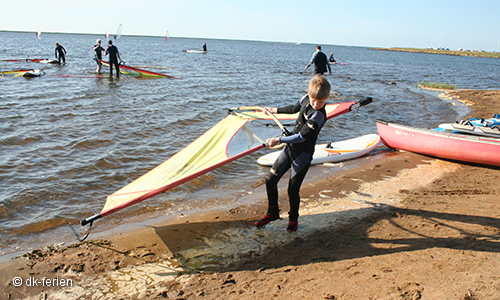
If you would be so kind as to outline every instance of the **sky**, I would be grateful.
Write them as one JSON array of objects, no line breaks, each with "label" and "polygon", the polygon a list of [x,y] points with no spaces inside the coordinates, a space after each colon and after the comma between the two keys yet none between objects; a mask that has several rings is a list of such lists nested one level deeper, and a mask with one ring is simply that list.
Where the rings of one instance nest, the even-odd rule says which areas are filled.
[{"label": "sky", "polygon": [[114,34],[119,25],[123,24],[123,35],[165,36],[168,30],[171,37],[248,40],[370,47],[412,47],[417,48],[446,47],[454,50],[460,48],[473,50],[500,51],[500,1],[496,0],[349,0],[253,0],[249,1],[229,0],[191,0],[187,1],[153,0],[57,0],[0,0],[2,15],[0,19],[0,31],[37,31],[39,24],[42,32],[85,33],[105,34],[107,27],[110,34]]}]

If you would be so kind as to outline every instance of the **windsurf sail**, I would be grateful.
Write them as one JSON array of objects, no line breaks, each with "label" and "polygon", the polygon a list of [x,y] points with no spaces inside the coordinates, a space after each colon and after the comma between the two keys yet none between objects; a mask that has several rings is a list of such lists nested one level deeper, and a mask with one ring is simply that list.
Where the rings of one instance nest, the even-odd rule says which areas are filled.
[{"label": "windsurf sail", "polygon": [[123,28],[122,24],[120,24],[116,32],[116,33],[113,38],[114,38],[115,41],[119,39],[121,36],[122,30],[122,26]]},{"label": "windsurf sail", "polygon": [[[281,129],[267,125],[274,123],[273,118],[261,110],[257,111],[245,111],[246,108],[230,109],[230,114],[206,132],[193,142],[153,169],[114,193],[108,196],[105,204],[101,212],[81,221],[82,226],[90,224],[95,220],[118,211],[164,192],[247,155],[266,147],[263,141],[274,136],[278,136],[282,133]],[[371,97],[357,102],[346,102],[326,105],[327,117],[329,119],[348,112],[356,108],[371,103]],[[297,118],[297,114],[275,114],[276,119],[280,121],[293,121]]]},{"label": "windsurf sail", "polygon": [[[120,73],[128,75],[142,76],[149,77],[161,77],[174,78],[178,78],[178,77],[155,72],[149,71],[142,69],[125,65],[121,64],[119,65]],[[99,61],[105,66],[109,67],[109,62],[101,60]]]},{"label": "windsurf sail", "polygon": [[41,32],[41,28],[39,23],[38,30],[36,36],[37,39],[40,39]]},{"label": "windsurf sail", "polygon": [[0,60],[0,61],[13,62],[19,62],[23,61],[30,62],[39,62],[43,60],[44,59],[41,59],[29,58],[32,57],[28,55],[27,58],[23,59],[4,59]]},{"label": "windsurf sail", "polygon": [[108,41],[109,39],[108,26],[107,28],[106,26],[105,36]]},{"label": "windsurf sail", "polygon": [[12,75],[15,77],[22,77],[20,76],[29,77],[36,77],[44,75],[46,73],[42,70],[26,69],[22,69],[24,70],[3,71],[0,71],[0,74],[3,76],[8,75]]},{"label": "windsurf sail", "polygon": [[2,76],[8,75],[21,76],[25,73],[31,71],[31,69],[27,69],[23,70],[19,70],[5,71],[1,71]]},{"label": "windsurf sail", "polygon": [[165,40],[168,41],[170,37],[169,34],[168,30],[166,34]]}]

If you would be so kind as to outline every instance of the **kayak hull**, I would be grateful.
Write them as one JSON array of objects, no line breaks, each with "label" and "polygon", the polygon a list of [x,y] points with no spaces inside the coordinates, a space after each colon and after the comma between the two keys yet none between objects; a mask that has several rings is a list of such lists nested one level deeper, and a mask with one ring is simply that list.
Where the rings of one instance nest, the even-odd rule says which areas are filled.
[{"label": "kayak hull", "polygon": [[495,166],[500,166],[500,139],[496,138],[478,136],[452,133],[448,132],[441,132],[434,130],[413,127],[380,120],[377,120],[377,129],[383,143],[387,147],[445,159]]}]

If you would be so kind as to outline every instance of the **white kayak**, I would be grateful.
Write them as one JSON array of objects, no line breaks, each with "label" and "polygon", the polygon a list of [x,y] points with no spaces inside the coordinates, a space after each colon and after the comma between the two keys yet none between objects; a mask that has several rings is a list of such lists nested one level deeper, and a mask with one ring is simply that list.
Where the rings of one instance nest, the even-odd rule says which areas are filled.
[{"label": "white kayak", "polygon": [[[343,161],[360,157],[367,154],[377,147],[380,142],[380,138],[378,134],[368,134],[363,136],[342,141],[316,145],[311,165],[326,163],[331,163]],[[277,151],[265,155],[257,159],[257,163],[264,166],[272,166],[275,161],[278,157],[281,151]]]}]

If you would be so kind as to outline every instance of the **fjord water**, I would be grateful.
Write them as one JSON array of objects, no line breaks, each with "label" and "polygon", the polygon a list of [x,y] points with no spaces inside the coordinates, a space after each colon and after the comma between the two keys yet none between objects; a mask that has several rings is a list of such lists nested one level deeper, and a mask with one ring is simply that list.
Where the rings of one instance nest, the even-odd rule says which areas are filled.
[{"label": "fjord water", "polygon": [[[0,32],[0,59],[54,58],[55,41],[67,49],[67,63],[61,66],[27,62],[0,62],[1,71],[20,69],[44,69],[46,75],[40,78],[0,77],[0,255],[29,250],[47,244],[75,240],[68,226],[100,211],[109,195],[170,157],[226,116],[227,108],[247,105],[280,106],[294,103],[305,93],[312,74],[304,69],[316,47],[310,44],[177,38],[122,36],[115,44],[120,50],[122,59],[129,64],[179,77],[179,79],[149,79],[131,76],[109,77],[107,68],[103,68],[104,78],[96,77],[92,49],[96,39],[105,36],[43,33],[40,40],[35,38],[35,33]],[[433,55],[370,50],[370,48],[323,45],[324,53],[333,52],[337,60],[346,64],[332,65],[332,75],[328,77],[334,91],[331,102],[352,101],[367,96],[373,97],[374,102],[357,113],[349,113],[329,121],[321,133],[320,142],[336,141],[376,132],[375,119],[391,120],[421,127],[434,127],[443,122],[454,122],[462,112],[449,102],[415,88],[415,84],[423,80],[456,84],[459,88],[480,89],[499,88],[500,60],[496,59]],[[107,228],[133,221],[142,213],[178,214],[190,209],[204,210],[229,202],[249,192],[265,175],[268,169],[257,165],[256,158],[268,152],[264,150],[232,163],[168,192],[99,220],[99,228]],[[184,49],[200,49],[204,42],[208,45],[208,54],[185,53]]]}]

